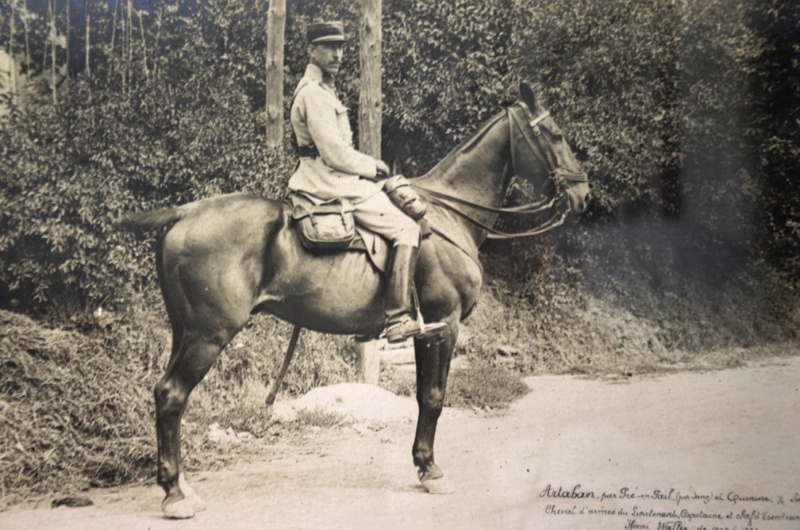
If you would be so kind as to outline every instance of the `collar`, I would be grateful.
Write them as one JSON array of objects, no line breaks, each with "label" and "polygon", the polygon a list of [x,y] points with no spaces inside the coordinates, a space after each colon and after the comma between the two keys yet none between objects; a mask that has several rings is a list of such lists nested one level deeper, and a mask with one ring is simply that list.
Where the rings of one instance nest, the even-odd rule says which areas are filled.
[{"label": "collar", "polygon": [[334,77],[326,73],[318,66],[312,63],[309,63],[305,71],[304,76],[308,77],[329,89],[334,91]]}]

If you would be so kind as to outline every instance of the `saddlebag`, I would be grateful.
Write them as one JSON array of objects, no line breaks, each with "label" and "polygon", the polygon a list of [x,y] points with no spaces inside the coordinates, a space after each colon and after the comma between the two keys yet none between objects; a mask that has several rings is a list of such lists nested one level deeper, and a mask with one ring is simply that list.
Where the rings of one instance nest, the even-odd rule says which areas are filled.
[{"label": "saddlebag", "polygon": [[300,239],[304,247],[311,251],[335,251],[347,249],[351,244],[356,235],[354,217],[354,205],[345,199],[334,199],[318,204],[299,194],[292,194],[291,198],[293,206],[292,218],[294,219]]}]

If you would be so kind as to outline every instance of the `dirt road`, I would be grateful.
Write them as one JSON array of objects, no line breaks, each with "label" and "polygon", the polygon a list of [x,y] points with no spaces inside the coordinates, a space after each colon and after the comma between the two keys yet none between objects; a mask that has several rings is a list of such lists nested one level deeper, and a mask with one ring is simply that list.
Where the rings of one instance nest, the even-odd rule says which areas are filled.
[{"label": "dirt road", "polygon": [[208,509],[189,521],[167,521],[160,516],[161,490],[154,485],[88,493],[95,505],[83,508],[14,509],[0,514],[0,528],[163,529],[273,528],[286,529],[346,528],[416,529],[477,528],[571,529],[576,528],[623,529],[800,529],[800,356],[735,370],[650,377],[613,382],[558,376],[528,378],[532,391],[502,416],[490,417],[446,409],[440,422],[437,440],[437,460],[456,489],[452,495],[429,495],[418,486],[410,455],[413,432],[413,404],[406,398],[397,398],[401,414],[382,426],[367,422],[357,426],[320,431],[309,443],[299,447],[269,446],[262,463],[189,476],[196,490],[208,502]]}]

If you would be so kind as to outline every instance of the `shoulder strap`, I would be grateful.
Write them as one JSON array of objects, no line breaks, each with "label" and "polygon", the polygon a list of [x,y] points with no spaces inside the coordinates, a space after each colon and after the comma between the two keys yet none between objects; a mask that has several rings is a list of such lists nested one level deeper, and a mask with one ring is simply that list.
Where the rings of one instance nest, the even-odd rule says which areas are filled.
[{"label": "shoulder strap", "polygon": [[314,80],[308,77],[303,77],[298,84],[293,94],[292,103],[292,107],[295,100],[301,91],[306,87],[315,82]]}]

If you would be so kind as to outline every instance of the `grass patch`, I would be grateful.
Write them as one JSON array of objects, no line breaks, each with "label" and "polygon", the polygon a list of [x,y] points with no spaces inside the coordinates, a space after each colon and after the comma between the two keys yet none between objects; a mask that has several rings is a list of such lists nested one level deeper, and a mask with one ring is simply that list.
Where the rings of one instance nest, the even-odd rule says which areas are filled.
[{"label": "grass patch", "polygon": [[[511,370],[497,363],[475,356],[470,356],[463,368],[452,369],[449,375],[445,398],[445,406],[460,408],[488,410],[504,410],[515,400],[527,393],[529,389],[518,372]],[[416,378],[413,372],[401,371],[392,366],[382,366],[379,386],[397,395],[412,397],[416,395]]]},{"label": "grass patch", "polygon": [[465,368],[452,371],[449,377],[445,400],[445,406],[489,410],[506,409],[513,401],[526,394],[530,390],[519,375],[505,368],[477,358]]},{"label": "grass patch", "polygon": [[295,421],[298,426],[305,427],[328,428],[332,428],[350,425],[355,421],[343,414],[328,411],[319,408],[311,410],[303,409],[298,411],[296,420]]},{"label": "grass patch", "polygon": [[[169,355],[170,334],[161,308],[154,310],[131,310],[130,314],[106,316],[106,320],[90,333],[45,328],[28,317],[0,310],[0,509],[30,497],[57,492],[71,494],[93,487],[115,486],[138,480],[152,480],[156,473],[156,446],[153,386],[164,371]],[[286,424],[274,420],[264,404],[269,385],[281,362],[290,331],[289,326],[265,316],[258,316],[226,349],[215,366],[191,395],[182,431],[185,468],[211,470],[257,453],[264,443],[299,439],[309,426],[322,427],[342,422],[342,418],[317,415]],[[354,358],[347,338],[304,333],[278,399],[307,392],[310,388],[354,380]],[[224,429],[251,433],[256,441],[240,444],[235,450],[209,443],[209,425],[217,422]]]},{"label": "grass patch", "polygon": [[[529,390],[519,373],[508,369],[501,365],[472,355],[462,368],[452,369],[449,375],[445,398],[445,406],[460,408],[488,410],[504,410],[515,400],[526,394]],[[379,386],[397,395],[408,396],[415,396],[416,392],[415,374],[411,372],[400,371],[389,365],[382,368]]]},{"label": "grass patch", "polygon": [[492,361],[502,358],[509,369],[525,374],[626,375],[731,368],[772,355],[796,355],[800,347],[800,291],[775,274],[767,264],[738,261],[730,249],[723,246],[705,254],[685,240],[684,232],[670,233],[670,227],[656,226],[647,227],[601,226],[585,228],[571,250],[564,232],[520,243],[492,244],[485,257],[486,274],[479,304],[461,330],[456,352]]},{"label": "grass patch", "polygon": [[2,479],[2,505],[26,492],[45,493],[66,487],[74,491],[97,485],[117,485],[148,475],[155,469],[153,443],[155,438],[149,367],[116,359],[106,351],[103,341],[92,341],[78,333],[42,328],[27,317],[0,311],[0,448],[0,475]]}]

